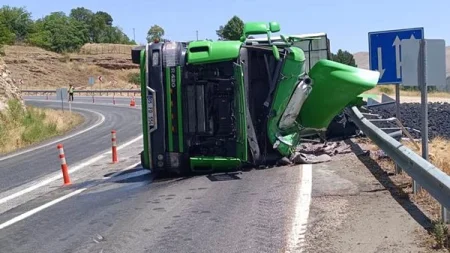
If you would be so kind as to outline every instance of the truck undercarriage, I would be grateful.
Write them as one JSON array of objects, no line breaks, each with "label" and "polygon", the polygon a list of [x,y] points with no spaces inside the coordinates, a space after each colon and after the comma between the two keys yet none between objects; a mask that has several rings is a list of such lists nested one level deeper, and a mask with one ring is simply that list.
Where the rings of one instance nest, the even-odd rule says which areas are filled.
[{"label": "truck undercarriage", "polygon": [[[362,91],[370,87],[374,80],[362,80],[357,71],[330,61],[319,61],[311,71],[317,78],[310,78],[306,75],[304,51],[288,43],[278,44],[248,42],[244,41],[209,41],[150,43],[144,47],[135,48],[132,52],[133,61],[141,65],[141,79],[144,143],[144,150],[141,157],[144,167],[157,171],[181,174],[192,172],[208,172],[219,169],[234,169],[244,166],[255,166],[271,164],[293,153],[305,131],[321,132],[330,124],[332,117]],[[329,87],[338,91],[343,88],[330,85],[330,81],[339,84],[350,92],[330,100],[331,104],[322,97],[323,89]],[[267,26],[256,23],[246,25],[247,33],[267,32]],[[347,71],[350,75],[342,76],[333,74]],[[277,30],[277,24],[270,23],[271,30]],[[314,100],[307,99],[311,90]],[[314,116],[314,110],[318,110],[319,116]],[[331,111],[326,111],[327,105]]]}]

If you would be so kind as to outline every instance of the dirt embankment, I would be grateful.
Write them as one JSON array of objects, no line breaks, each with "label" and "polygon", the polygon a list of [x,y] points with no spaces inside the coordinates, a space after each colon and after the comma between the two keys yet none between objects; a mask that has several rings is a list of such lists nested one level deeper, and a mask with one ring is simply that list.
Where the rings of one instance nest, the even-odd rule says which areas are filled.
[{"label": "dirt embankment", "polygon": [[[5,46],[5,60],[12,72],[13,83],[21,89],[54,89],[60,87],[67,87],[71,83],[79,90],[90,88],[99,89],[130,89],[135,87],[130,81],[130,75],[138,73],[138,65],[132,63],[131,58],[131,46],[117,48],[116,46],[106,45],[99,44],[94,47],[91,45],[85,45],[80,52],[80,54],[59,54],[47,51],[40,48],[27,46]],[[91,87],[89,84],[89,77],[94,77],[96,83]],[[98,80],[101,75],[102,81]]]},{"label": "dirt embankment", "polygon": [[11,73],[8,69],[5,63],[1,57],[0,60],[0,111],[5,110],[8,105],[8,101],[11,99],[16,99],[20,101],[23,108],[25,106],[22,100],[19,89],[15,86],[13,81],[11,77]]}]

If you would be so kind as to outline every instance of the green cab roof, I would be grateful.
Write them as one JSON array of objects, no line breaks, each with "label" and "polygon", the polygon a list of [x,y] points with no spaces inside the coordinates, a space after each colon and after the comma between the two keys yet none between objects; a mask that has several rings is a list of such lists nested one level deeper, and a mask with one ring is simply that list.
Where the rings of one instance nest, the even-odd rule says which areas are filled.
[{"label": "green cab roof", "polygon": [[202,40],[200,41],[194,41],[189,43],[187,50],[187,60],[188,64],[200,64],[216,62],[225,61],[235,59],[239,56],[239,52],[242,42],[238,41],[214,41]]}]

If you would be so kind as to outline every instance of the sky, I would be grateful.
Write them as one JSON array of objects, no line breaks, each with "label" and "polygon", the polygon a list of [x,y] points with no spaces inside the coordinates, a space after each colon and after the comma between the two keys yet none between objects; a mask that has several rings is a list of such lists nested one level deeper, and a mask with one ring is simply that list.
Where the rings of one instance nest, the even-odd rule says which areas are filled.
[{"label": "sky", "polygon": [[267,22],[274,21],[280,22],[281,34],[327,33],[331,46],[332,53],[342,49],[354,53],[362,51],[368,51],[368,32],[419,27],[423,27],[426,39],[445,39],[448,44],[450,40],[450,0],[430,0],[426,1],[416,0],[342,0],[338,1],[328,0],[303,1],[297,0],[270,1],[266,0],[227,0],[153,1],[137,0],[129,1],[108,0],[62,0],[58,1],[18,0],[1,0],[0,5],[8,5],[18,7],[24,7],[33,14],[33,19],[41,18],[51,12],[62,11],[68,14],[72,8],[84,7],[94,11],[106,11],[113,17],[113,24],[119,26],[132,40],[134,28],[136,41],[144,44],[148,29],[155,24],[164,28],[166,39],[184,41],[196,39],[196,30],[200,39],[218,39],[215,32],[220,25],[224,25],[233,15],[239,16],[244,22],[257,21]]}]

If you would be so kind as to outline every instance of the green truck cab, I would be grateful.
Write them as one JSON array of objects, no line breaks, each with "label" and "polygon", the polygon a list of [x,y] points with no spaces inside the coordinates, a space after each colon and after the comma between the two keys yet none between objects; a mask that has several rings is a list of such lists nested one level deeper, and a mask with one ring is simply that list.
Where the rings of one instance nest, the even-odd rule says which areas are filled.
[{"label": "green truck cab", "polygon": [[[325,59],[319,60],[309,69],[305,68],[306,59],[304,50],[294,45],[296,41],[306,39],[293,36],[282,36],[273,42],[271,34],[281,31],[278,22],[251,22],[244,25],[243,37],[238,41],[227,41],[157,42],[134,48],[132,52],[133,63],[140,64],[144,150],[141,154],[142,165],[151,170],[180,174],[235,169],[244,166],[256,166],[274,163],[280,159],[292,155],[304,134],[316,131],[324,131],[335,116],[356,99],[359,94],[374,87],[378,83],[379,73],[352,67]],[[267,39],[255,41],[247,38],[252,35],[267,35]]]}]

